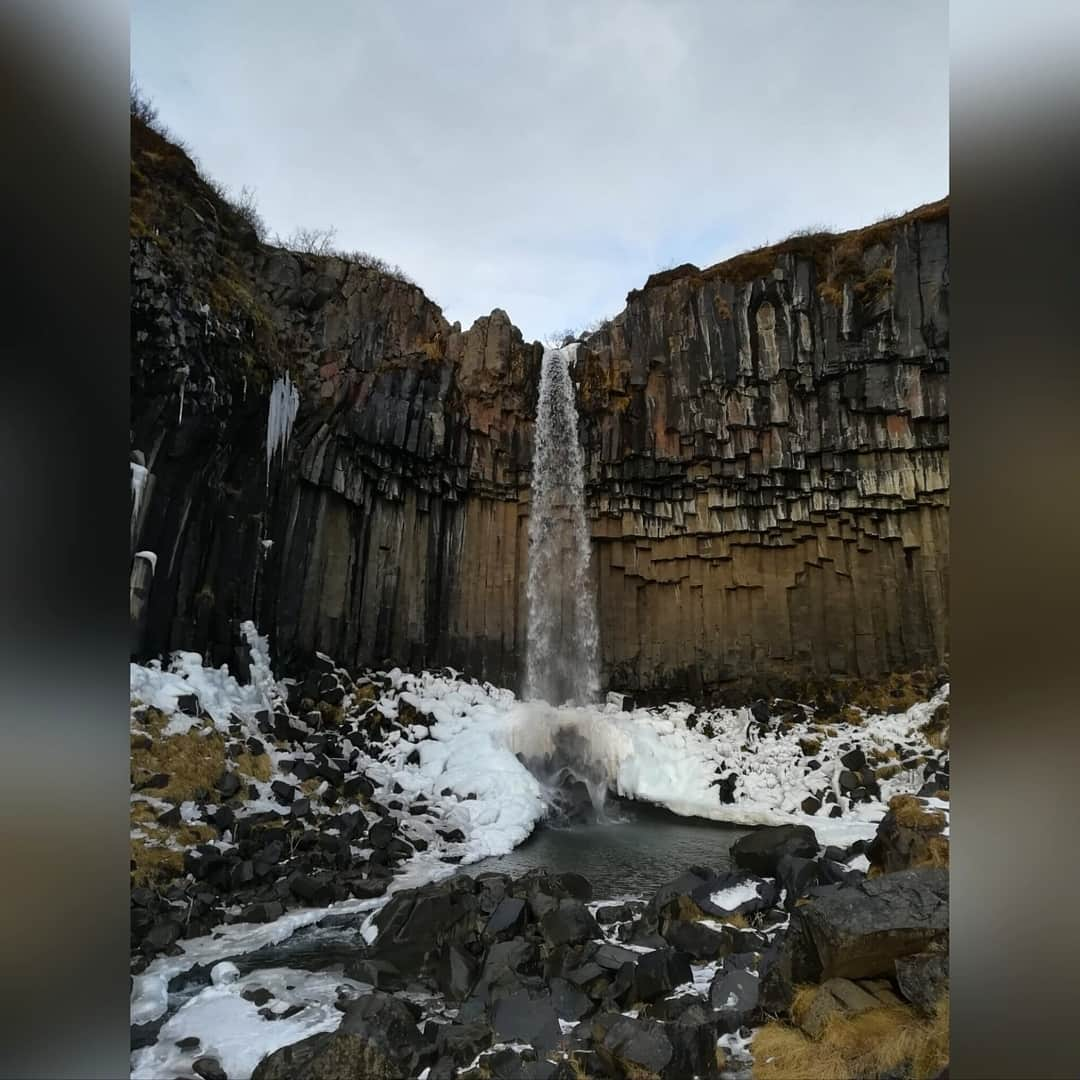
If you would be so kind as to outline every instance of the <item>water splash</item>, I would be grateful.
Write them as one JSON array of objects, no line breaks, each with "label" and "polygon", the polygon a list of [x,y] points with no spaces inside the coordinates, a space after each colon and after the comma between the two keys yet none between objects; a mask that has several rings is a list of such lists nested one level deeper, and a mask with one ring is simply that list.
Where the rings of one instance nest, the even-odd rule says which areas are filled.
[{"label": "water splash", "polygon": [[630,745],[598,707],[554,706],[534,700],[521,703],[515,710],[514,719],[506,733],[507,744],[527,770],[539,781],[546,809],[545,820],[548,825],[560,826],[584,823],[611,824],[625,820],[607,802],[622,756],[629,752]]},{"label": "water splash", "polygon": [[590,576],[590,536],[584,508],[584,468],[570,367],[576,355],[577,344],[560,349],[546,349],[543,355],[535,435],[529,526],[529,560],[527,586],[528,619],[525,696],[557,704],[568,701],[587,703],[598,695],[598,634],[594,592]]}]

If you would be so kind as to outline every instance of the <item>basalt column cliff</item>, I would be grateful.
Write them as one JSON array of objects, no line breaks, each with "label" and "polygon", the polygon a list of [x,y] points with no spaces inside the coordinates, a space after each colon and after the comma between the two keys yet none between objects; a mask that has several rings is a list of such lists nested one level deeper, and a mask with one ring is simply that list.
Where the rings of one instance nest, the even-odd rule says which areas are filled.
[{"label": "basalt column cliff", "polygon": [[[525,342],[501,310],[462,330],[416,287],[361,260],[298,254],[261,243],[248,224],[205,183],[182,151],[134,120],[132,134],[132,648],[140,657],[188,647],[235,665],[243,656],[238,621],[253,617],[284,664],[319,648],[353,669],[390,660],[407,668],[449,664],[502,684],[520,687],[525,655],[529,487],[542,346]],[[854,233],[800,237],[703,271],[687,265],[652,277],[610,324],[581,343],[574,362],[600,627],[602,682],[622,688],[693,692],[754,675],[871,674],[935,665],[947,658],[948,484],[948,209],[944,202]],[[299,392],[299,409],[286,442],[267,467],[267,424],[271,387],[287,373]]]}]

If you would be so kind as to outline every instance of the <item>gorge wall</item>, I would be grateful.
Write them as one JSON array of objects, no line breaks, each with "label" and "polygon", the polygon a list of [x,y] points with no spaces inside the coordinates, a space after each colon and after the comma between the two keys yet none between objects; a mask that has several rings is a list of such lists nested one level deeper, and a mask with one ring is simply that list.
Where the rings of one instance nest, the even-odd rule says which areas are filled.
[{"label": "gorge wall", "polygon": [[[463,331],[414,285],[356,261],[292,253],[261,243],[249,224],[206,184],[181,149],[132,120],[131,443],[141,494],[133,507],[132,538],[132,574],[133,651],[141,657],[189,647],[230,665],[243,661],[238,621],[253,617],[285,666],[318,648],[352,668],[392,661],[410,668],[448,664],[504,685],[519,686],[524,662],[529,486],[541,345],[527,342],[498,309]],[[802,236],[703,271],[689,265],[652,276],[618,317],[583,342],[574,364],[599,615],[603,682],[619,688],[695,694],[752,676],[867,675],[937,665],[948,659],[948,208],[944,201],[851,234]],[[300,409],[286,449],[267,471],[265,452],[269,387],[286,370],[300,391]]]}]

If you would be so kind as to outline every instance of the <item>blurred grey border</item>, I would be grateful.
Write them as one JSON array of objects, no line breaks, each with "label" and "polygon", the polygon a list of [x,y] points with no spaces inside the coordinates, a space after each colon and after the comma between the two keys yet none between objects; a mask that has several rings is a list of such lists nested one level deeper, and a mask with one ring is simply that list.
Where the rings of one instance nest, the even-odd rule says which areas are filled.
[{"label": "blurred grey border", "polygon": [[0,99],[5,121],[2,205],[5,223],[0,441],[3,476],[3,600],[0,604],[0,711],[5,729],[0,778],[5,859],[0,890],[0,1028],[0,1076],[120,1078],[128,1074],[127,628],[126,623],[128,280],[128,5],[99,1],[6,0],[0,7],[0,36],[5,46]]},{"label": "blurred grey border", "polygon": [[[1077,570],[1080,512],[1075,503],[1080,375],[1073,254],[1080,186],[1080,6],[1040,0],[1019,5],[953,2],[952,215],[954,561],[952,603],[954,655],[953,1078],[1070,1077],[1080,1073],[1080,1042],[1072,1015],[1078,949],[1069,917],[1076,888],[1073,782],[1080,750]],[[7,221],[3,350],[4,590],[0,690],[6,734],[0,776],[7,853],[0,924],[5,970],[0,1010],[8,1037],[0,1041],[0,1075],[24,1077],[123,1077],[128,1073],[126,603],[128,7],[108,0],[88,4],[9,0],[0,10],[7,55],[1,101],[7,123],[3,208]]]},{"label": "blurred grey border", "polygon": [[1080,1074],[1080,1040],[1074,1018],[1079,950],[1071,916],[1080,874],[1076,862],[1076,768],[1080,760],[1080,670],[1077,587],[1080,534],[1076,432],[1080,423],[1080,352],[1078,348],[1075,245],[1080,208],[1080,6],[1040,1],[1018,5],[967,0],[951,6],[952,338],[953,587],[952,594],[953,687],[952,1032],[954,1077],[1075,1077]]}]

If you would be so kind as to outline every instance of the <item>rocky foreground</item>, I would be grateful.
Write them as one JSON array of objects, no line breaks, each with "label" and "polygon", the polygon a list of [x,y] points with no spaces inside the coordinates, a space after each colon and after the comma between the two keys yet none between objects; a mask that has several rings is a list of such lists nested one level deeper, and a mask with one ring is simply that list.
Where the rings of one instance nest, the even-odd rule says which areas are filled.
[{"label": "rocky foreground", "polygon": [[[534,824],[531,789],[508,790],[508,784],[535,780],[505,746],[500,760],[475,758],[476,730],[489,720],[502,733],[517,707],[508,693],[450,677],[372,673],[355,679],[321,655],[303,678],[275,683],[252,627],[251,686],[241,686],[223,669],[204,669],[196,654],[178,654],[168,670],[132,667],[132,1043],[134,1076],[263,1077],[620,1077],[821,1076],[936,1076],[947,1060],[948,820],[948,705],[931,702],[885,717],[850,708],[828,714],[776,701],[745,710],[698,712],[688,707],[599,715],[623,735],[640,729],[695,759],[709,804],[726,815],[745,806],[794,805],[808,823],[760,828],[734,846],[731,869],[695,865],[651,896],[614,904],[596,899],[585,876],[464,874],[455,865],[482,857],[492,835],[508,851]],[[285,940],[304,925],[337,932],[334,954],[304,963],[319,979],[254,959],[253,948]],[[231,1019],[258,1022],[241,1053],[224,1042]],[[869,838],[838,846],[818,841],[853,821]],[[876,828],[858,815],[879,813],[890,808]]]},{"label": "rocky foreground", "polygon": [[[253,1080],[329,1080],[333,1078],[563,1078],[592,1076],[634,1079],[739,1076],[752,1067],[754,1076],[934,1077],[947,1062],[948,882],[944,814],[928,811],[920,799],[900,796],[873,840],[846,851],[820,847],[811,829],[799,825],[764,828],[739,840],[733,851],[734,871],[692,866],[646,901],[593,902],[590,882],[579,874],[457,875],[438,883],[397,893],[377,913],[367,935],[358,934],[336,995],[341,1025],[275,1050],[256,1064]],[[229,1075],[197,1037],[176,1040],[178,1073],[216,1080]],[[269,1017],[293,1015],[253,970],[241,995]],[[226,962],[211,972],[215,983],[236,978],[236,968]],[[349,916],[328,916],[327,923],[349,924]],[[813,1063],[824,1061],[834,1071],[818,1072]]]}]

